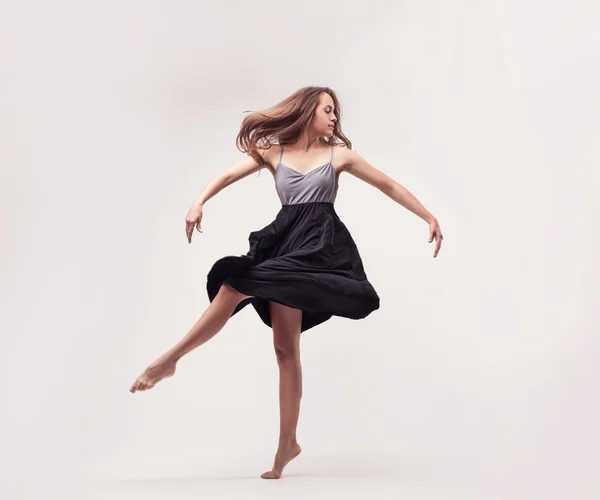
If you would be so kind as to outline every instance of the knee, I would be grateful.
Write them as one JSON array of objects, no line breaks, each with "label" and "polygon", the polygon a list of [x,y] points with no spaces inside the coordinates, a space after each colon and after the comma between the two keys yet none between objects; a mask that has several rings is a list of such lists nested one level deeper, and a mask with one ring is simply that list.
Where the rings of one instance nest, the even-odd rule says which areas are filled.
[{"label": "knee", "polygon": [[275,352],[277,359],[278,363],[287,363],[296,362],[299,358],[299,350],[298,346],[291,345],[285,344],[275,344]]}]

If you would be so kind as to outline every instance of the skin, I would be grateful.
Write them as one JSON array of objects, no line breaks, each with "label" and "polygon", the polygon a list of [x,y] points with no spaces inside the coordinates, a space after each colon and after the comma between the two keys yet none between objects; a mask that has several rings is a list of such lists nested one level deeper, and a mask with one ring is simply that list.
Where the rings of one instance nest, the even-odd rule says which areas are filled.
[{"label": "skin", "polygon": [[[302,394],[302,371],[300,359],[300,329],[303,311],[270,301],[270,309],[275,353],[279,369],[280,430],[278,447],[272,469],[260,475],[267,480],[280,478],[287,463],[300,454],[301,449],[296,439],[296,432]],[[129,389],[133,393],[153,388],[161,379],[174,375],[177,363],[183,356],[212,338],[224,327],[238,303],[249,297],[224,284],[214,299],[195,324],[180,341],[145,369]],[[436,241],[433,257],[437,257],[443,237],[438,222],[407,189],[371,165],[356,153],[344,147],[336,147],[334,151],[334,162],[337,177],[344,171],[375,187],[392,199],[427,222],[429,226],[429,242]],[[319,137],[332,137],[335,120],[333,99],[326,93],[322,93],[318,106],[308,127],[295,143],[287,145],[284,153],[286,166],[304,174],[321,164],[331,149],[318,143]],[[202,208],[206,201],[231,184],[266,167],[275,175],[279,156],[278,147],[259,151],[269,166],[260,165],[250,156],[241,159],[231,168],[218,175],[209,182],[186,216],[186,236],[190,244],[194,228],[201,232]]]}]

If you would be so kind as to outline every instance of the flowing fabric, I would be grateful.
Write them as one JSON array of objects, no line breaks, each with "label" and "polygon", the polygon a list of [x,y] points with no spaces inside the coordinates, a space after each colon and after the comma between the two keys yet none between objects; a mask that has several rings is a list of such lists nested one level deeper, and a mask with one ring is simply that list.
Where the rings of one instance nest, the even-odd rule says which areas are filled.
[{"label": "flowing fabric", "polygon": [[244,255],[223,257],[215,262],[207,275],[207,291],[211,303],[224,283],[251,297],[237,304],[232,316],[251,303],[263,322],[271,328],[269,301],[277,302],[303,311],[301,329],[302,333],[334,316],[360,320],[379,308],[379,297],[366,275],[358,249],[350,233],[335,211],[334,203],[338,187],[336,173],[332,161],[303,174],[282,164],[281,157],[275,173],[276,186],[282,205],[273,222],[249,235],[249,251]]}]

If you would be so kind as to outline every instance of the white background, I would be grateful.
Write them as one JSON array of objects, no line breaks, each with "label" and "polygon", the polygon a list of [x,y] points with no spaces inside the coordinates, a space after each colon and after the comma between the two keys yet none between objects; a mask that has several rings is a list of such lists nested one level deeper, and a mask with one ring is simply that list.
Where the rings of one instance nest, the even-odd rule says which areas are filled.
[{"label": "white background", "polygon": [[[599,419],[598,216],[600,9],[596,2],[520,1],[219,2],[165,1],[44,2],[4,0],[0,11],[1,319],[1,396],[0,421],[2,498],[233,498],[598,499]],[[280,206],[271,175],[265,170],[229,187],[205,204],[203,229],[187,244],[184,219],[190,205],[210,179],[242,157],[234,142],[245,110],[266,109],[304,85],[330,85],[341,100],[343,129],[360,155],[410,190],[439,220],[446,239],[436,260],[426,223],[372,187],[343,173],[335,209],[356,240],[369,278],[381,297],[381,308],[362,321],[335,318],[301,336],[304,390],[297,438],[304,452],[287,466],[281,481],[262,481],[259,474],[271,468],[278,438],[278,371],[270,332],[250,305],[233,318],[216,337],[181,360],[176,375],[147,392],[132,394],[127,390],[144,368],[185,334],[208,305],[206,274],[218,257],[246,253],[248,233],[272,222]]]}]

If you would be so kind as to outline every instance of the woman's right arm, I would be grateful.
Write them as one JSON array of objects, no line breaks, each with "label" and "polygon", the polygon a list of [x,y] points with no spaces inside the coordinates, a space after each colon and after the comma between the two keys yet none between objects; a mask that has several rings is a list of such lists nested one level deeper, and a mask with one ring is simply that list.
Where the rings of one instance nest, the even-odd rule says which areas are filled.
[{"label": "woman's right arm", "polygon": [[[237,162],[229,169],[219,174],[210,181],[205,187],[202,192],[192,205],[192,207],[201,207],[207,201],[226,187],[239,180],[251,174],[257,172],[266,165],[259,165],[255,159],[248,155]],[[259,148],[259,152],[264,159],[265,150]]]},{"label": "woman's right arm", "polygon": [[[255,159],[248,155],[236,163],[229,169],[216,176],[207,184],[198,198],[193,203],[186,216],[186,236],[190,244],[194,227],[200,232],[202,232],[201,223],[203,212],[202,208],[204,203],[221,191],[221,190],[235,182],[265,167],[266,165],[259,165]],[[265,157],[265,149],[258,149],[261,156]]]}]

